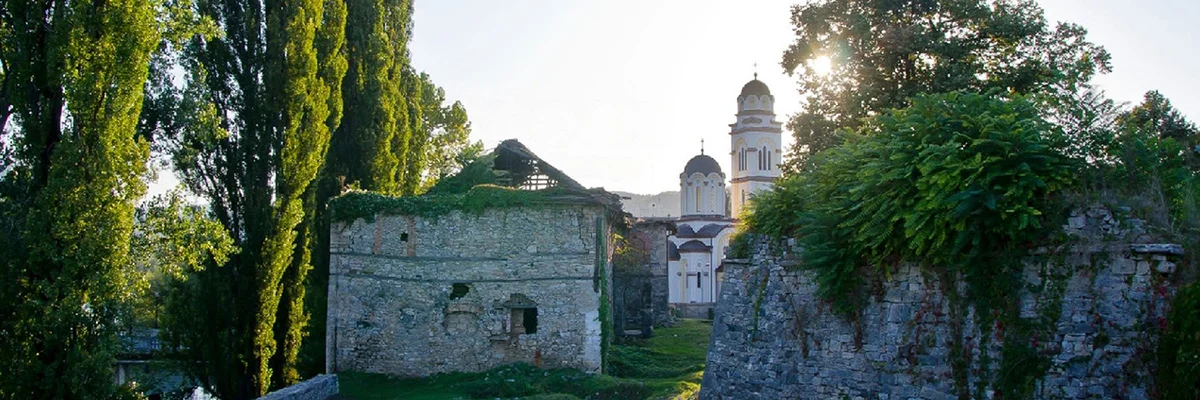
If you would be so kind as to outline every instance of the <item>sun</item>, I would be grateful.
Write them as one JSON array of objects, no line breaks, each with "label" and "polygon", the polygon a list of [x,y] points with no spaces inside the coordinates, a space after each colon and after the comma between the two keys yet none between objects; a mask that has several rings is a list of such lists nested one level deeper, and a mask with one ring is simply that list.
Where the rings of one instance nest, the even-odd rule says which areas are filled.
[{"label": "sun", "polygon": [[832,71],[833,67],[831,58],[827,56],[822,55],[808,61],[807,65],[814,72],[821,76],[828,76]]}]

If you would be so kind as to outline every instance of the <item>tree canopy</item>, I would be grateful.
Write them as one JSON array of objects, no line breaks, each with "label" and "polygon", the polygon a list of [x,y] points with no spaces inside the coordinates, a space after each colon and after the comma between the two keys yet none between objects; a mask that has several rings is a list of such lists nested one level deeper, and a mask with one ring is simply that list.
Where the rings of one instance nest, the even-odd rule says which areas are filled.
[{"label": "tree canopy", "polygon": [[[1049,24],[1036,2],[1024,0],[919,0],[915,1],[825,0],[793,6],[791,20],[797,38],[783,54],[782,68],[797,77],[804,100],[802,110],[791,118],[788,124],[796,139],[790,164],[791,169],[810,155],[840,143],[836,130],[857,128],[863,118],[906,106],[910,98],[921,93],[942,93],[961,90],[981,93],[999,89],[1017,94],[1061,96],[1073,93],[1095,74],[1110,70],[1110,55],[1101,47],[1087,41],[1084,28],[1070,23]],[[831,72],[821,73],[813,63],[824,56],[830,60]]]},{"label": "tree canopy", "polygon": [[129,320],[128,302],[136,293],[136,275],[130,249],[135,203],[145,191],[149,145],[135,134],[151,55],[162,36],[175,26],[163,3],[143,0],[115,0],[106,2],[4,1],[0,6],[0,138],[5,147],[0,172],[0,278],[4,285],[0,300],[0,398],[110,398],[122,394],[113,383],[110,367],[118,348],[117,333]]}]

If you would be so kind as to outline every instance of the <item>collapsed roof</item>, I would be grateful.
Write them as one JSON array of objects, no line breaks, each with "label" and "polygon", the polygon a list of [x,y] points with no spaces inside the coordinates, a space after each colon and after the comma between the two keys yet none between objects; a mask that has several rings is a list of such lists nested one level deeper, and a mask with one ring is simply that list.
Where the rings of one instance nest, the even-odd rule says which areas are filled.
[{"label": "collapsed roof", "polygon": [[493,170],[507,173],[500,176],[497,183],[501,185],[529,190],[535,190],[556,187],[584,190],[583,186],[558,169],[536,155],[532,151],[515,139],[511,139],[501,142],[494,151],[495,157]]}]

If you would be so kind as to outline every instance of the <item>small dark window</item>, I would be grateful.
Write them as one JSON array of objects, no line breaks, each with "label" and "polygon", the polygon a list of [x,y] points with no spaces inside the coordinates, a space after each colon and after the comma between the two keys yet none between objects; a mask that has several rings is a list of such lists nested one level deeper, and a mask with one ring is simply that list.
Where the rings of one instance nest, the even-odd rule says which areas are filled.
[{"label": "small dark window", "polygon": [[470,292],[470,288],[467,284],[461,283],[453,283],[452,286],[452,290],[450,295],[450,299],[453,300],[461,298],[465,296]]},{"label": "small dark window", "polygon": [[525,333],[532,334],[537,332],[538,320],[537,321],[538,312],[537,308],[528,308],[523,310],[523,325],[525,329]]},{"label": "small dark window", "polygon": [[406,233],[401,233],[400,238],[401,241],[403,242],[407,242],[408,240],[409,235],[405,232]]},{"label": "small dark window", "polygon": [[536,333],[538,324],[537,317],[538,312],[536,308],[515,308],[511,310],[511,332],[514,334],[531,334]]},{"label": "small dark window", "polygon": [[697,286],[695,287],[700,288],[701,286],[701,280],[702,282],[701,274],[698,273],[696,274],[697,278]]}]

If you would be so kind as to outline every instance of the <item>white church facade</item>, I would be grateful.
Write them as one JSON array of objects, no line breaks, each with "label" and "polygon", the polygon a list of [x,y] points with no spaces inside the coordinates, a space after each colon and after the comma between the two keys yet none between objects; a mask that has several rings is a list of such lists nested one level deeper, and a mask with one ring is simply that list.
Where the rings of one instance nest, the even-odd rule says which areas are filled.
[{"label": "white church facade", "polygon": [[737,99],[737,120],[730,127],[732,175],[726,175],[717,161],[703,152],[689,160],[680,176],[680,195],[681,215],[675,222],[675,234],[668,237],[668,272],[669,302],[688,314],[696,314],[695,310],[715,303],[720,289],[722,264],[734,227],[735,219],[753,194],[771,188],[775,180],[780,176],[782,123],[775,120],[774,99],[766,85],[756,78],[744,85]]}]

